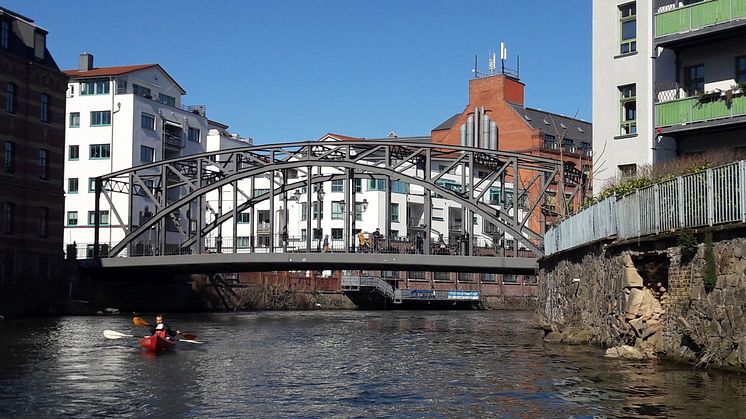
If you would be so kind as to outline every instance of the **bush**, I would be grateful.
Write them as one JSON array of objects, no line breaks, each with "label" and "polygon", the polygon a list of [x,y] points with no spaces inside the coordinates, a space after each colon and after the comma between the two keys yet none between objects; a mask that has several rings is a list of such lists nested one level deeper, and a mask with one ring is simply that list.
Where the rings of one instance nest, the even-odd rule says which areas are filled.
[{"label": "bush", "polygon": [[709,292],[714,289],[717,281],[716,265],[713,245],[712,240],[712,231],[705,232],[705,248],[704,250],[705,264],[703,276],[703,280],[706,292]]}]

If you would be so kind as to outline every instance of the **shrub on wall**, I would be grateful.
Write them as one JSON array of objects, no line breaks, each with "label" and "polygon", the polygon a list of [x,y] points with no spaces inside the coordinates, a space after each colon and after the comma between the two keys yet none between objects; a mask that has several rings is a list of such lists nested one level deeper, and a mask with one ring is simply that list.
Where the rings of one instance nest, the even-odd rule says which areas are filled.
[{"label": "shrub on wall", "polygon": [[681,259],[681,263],[687,263],[691,261],[696,253],[698,246],[698,242],[692,230],[688,229],[684,229],[679,232],[678,241],[678,245],[680,249]]}]

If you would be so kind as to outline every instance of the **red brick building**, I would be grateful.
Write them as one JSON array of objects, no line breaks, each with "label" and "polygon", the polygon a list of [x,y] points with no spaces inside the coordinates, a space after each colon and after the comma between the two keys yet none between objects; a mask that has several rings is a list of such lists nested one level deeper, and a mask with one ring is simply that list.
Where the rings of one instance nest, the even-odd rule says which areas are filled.
[{"label": "red brick building", "polygon": [[[592,161],[592,136],[591,123],[540,110],[525,107],[524,100],[525,85],[517,79],[504,74],[469,80],[469,101],[464,110],[448,119],[431,131],[432,142],[453,145],[463,145],[529,154],[564,161],[564,171],[566,182],[565,197],[569,196],[579,185],[582,191],[591,191],[589,177]],[[561,197],[557,196],[557,186],[555,183],[553,194],[541,201],[545,220],[549,225],[556,219],[578,208],[583,198],[583,193],[577,194],[563,206]],[[484,131],[490,133],[491,139],[474,133],[469,137],[469,129],[473,124],[475,112],[480,125],[491,124]],[[537,212],[531,219],[530,226],[538,232],[541,227],[541,218]],[[538,200],[538,191],[535,187],[530,193],[530,201]]]},{"label": "red brick building", "polygon": [[28,18],[0,7],[0,118],[0,216],[0,308],[10,310],[21,305],[21,310],[34,311],[61,288],[63,253],[63,209],[64,205],[63,176],[65,99],[67,78],[59,69],[46,47],[47,32]]}]

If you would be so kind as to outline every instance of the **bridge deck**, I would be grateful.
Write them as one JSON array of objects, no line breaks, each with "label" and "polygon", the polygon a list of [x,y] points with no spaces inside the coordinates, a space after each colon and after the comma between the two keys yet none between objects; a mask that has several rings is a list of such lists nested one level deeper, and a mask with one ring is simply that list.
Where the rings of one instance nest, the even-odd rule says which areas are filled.
[{"label": "bridge deck", "polygon": [[302,253],[283,253],[239,254],[200,254],[107,258],[82,262],[81,267],[91,269],[164,271],[186,273],[283,271],[296,270],[399,270],[445,272],[462,272],[516,274],[534,275],[538,266],[535,258],[433,255],[395,254]]}]

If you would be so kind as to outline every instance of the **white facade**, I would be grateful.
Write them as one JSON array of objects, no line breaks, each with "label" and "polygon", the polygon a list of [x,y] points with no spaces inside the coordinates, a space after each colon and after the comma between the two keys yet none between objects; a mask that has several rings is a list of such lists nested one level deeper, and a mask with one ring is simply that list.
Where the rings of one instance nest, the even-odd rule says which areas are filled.
[{"label": "white facade", "polygon": [[[94,241],[93,213],[95,204],[92,178],[151,162],[206,151],[208,121],[203,112],[186,110],[180,101],[184,91],[159,65],[145,66],[91,68],[85,71],[68,71],[69,80],[66,107],[65,204],[65,244],[77,243],[79,251],[86,246],[91,253]],[[131,215],[127,212],[127,194],[113,194],[118,213],[111,211],[105,199],[101,197],[100,208],[103,213],[101,217],[100,243],[111,246],[125,236],[121,225],[127,225],[131,216],[133,224],[138,224],[141,217],[145,217],[153,210],[135,202]]]},{"label": "white facade", "polygon": [[[302,250],[306,249],[309,226],[306,206],[310,197],[312,211],[310,227],[312,241],[311,250],[316,251],[326,240],[331,251],[345,251],[345,225],[346,201],[343,180],[323,182],[322,216],[320,220],[315,216],[320,194],[315,186],[309,198],[306,185],[288,192],[287,202],[280,194],[274,198],[274,227],[270,229],[270,200],[263,200],[253,207],[246,207],[235,226],[232,219],[222,223],[220,234],[216,228],[206,235],[205,245],[208,251],[231,252],[234,226],[238,240],[235,247],[237,252],[269,252],[272,244],[275,252]],[[423,187],[400,182],[392,182],[390,218],[390,242],[415,250],[416,236],[425,234],[425,200]],[[356,178],[355,200],[356,204],[354,225],[349,226],[351,233],[362,232],[368,242],[378,227],[383,238],[380,248],[386,246],[386,186],[384,180]],[[440,238],[452,249],[458,245],[458,239],[463,233],[463,208],[456,203],[433,194],[431,242],[436,249]],[[208,225],[215,220],[216,214],[228,212],[233,208],[233,191],[231,185],[225,185],[220,195],[216,190],[208,194],[205,221]],[[512,236],[505,234],[502,243],[493,243],[495,236],[480,215],[474,215],[472,244],[485,247],[502,246],[512,248],[515,244]],[[265,175],[239,181],[236,201],[239,207],[253,197],[270,192],[270,179]],[[285,185],[307,180],[306,168],[288,171],[287,180],[278,172],[275,178],[275,188]],[[461,172],[444,175],[440,181],[456,188],[461,181]],[[332,175],[341,173],[339,169],[313,167],[314,174]],[[437,174],[451,163],[433,161],[433,175]],[[285,225],[285,201],[287,205],[287,243],[282,239]],[[354,236],[347,246],[349,250],[358,249],[358,241]],[[521,219],[526,215],[522,208],[518,213]],[[338,141],[332,137],[326,137],[322,141]],[[512,185],[508,184],[506,188],[512,195]],[[484,199],[497,199],[488,193]],[[519,250],[526,247],[519,244]]]},{"label": "white facade", "polygon": [[[746,0],[654,0],[623,1],[593,0],[593,104],[594,194],[601,192],[608,181],[626,173],[635,173],[643,166],[712,151],[731,153],[743,158],[746,113],[746,99],[743,86],[746,81],[746,51],[742,48],[746,40]],[[629,86],[635,86],[635,97],[631,100],[636,106],[633,119],[626,111],[631,99],[623,97]]]}]

